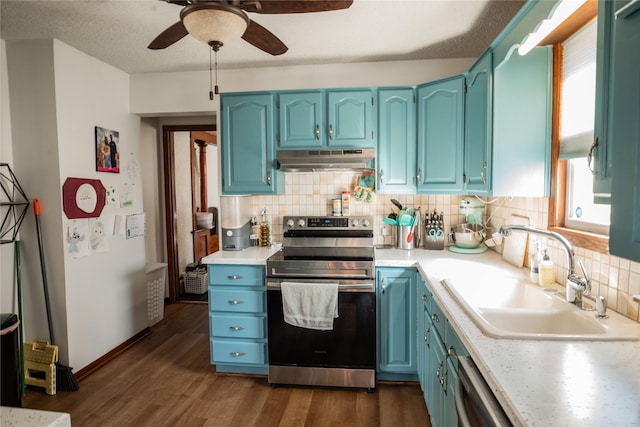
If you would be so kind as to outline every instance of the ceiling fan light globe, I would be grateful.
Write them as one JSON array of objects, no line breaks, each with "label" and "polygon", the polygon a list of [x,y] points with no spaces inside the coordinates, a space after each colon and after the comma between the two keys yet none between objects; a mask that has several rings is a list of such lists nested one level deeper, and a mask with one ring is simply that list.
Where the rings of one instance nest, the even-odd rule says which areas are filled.
[{"label": "ceiling fan light globe", "polygon": [[223,4],[210,3],[198,5],[197,3],[186,7],[181,14],[182,22],[189,33],[195,38],[203,42],[208,44],[213,41],[225,44],[234,40],[241,38],[248,26],[249,19],[244,12],[236,8],[228,8]]}]

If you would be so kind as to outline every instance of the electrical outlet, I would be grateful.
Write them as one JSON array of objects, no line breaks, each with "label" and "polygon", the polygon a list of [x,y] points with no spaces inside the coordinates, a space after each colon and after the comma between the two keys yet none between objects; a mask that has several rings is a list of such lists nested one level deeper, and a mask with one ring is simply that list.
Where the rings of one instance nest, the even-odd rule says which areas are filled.
[{"label": "electrical outlet", "polygon": [[381,229],[381,235],[383,236],[387,236],[389,235],[389,231],[388,227],[384,226],[382,226]]}]

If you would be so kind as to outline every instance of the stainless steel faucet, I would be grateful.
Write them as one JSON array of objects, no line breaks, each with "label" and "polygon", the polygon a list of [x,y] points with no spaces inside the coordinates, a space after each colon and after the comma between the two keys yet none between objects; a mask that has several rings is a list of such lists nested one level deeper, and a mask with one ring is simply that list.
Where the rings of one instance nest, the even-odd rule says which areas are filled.
[{"label": "stainless steel faucet", "polygon": [[541,235],[552,238],[558,241],[565,250],[568,261],[568,272],[566,288],[566,298],[568,302],[583,308],[582,296],[596,303],[597,317],[603,318],[608,317],[606,314],[606,299],[602,296],[594,297],[590,295],[591,287],[590,280],[582,261],[578,260],[578,264],[582,272],[582,276],[577,274],[575,268],[575,253],[572,246],[568,240],[558,233],[533,227],[513,224],[500,226],[499,233],[503,236],[509,236],[512,231],[521,231]]}]

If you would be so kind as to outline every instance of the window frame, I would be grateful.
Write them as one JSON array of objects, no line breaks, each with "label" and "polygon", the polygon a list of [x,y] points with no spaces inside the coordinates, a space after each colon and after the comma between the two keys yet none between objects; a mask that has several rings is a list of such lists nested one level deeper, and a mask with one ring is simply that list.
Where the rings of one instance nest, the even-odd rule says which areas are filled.
[{"label": "window frame", "polygon": [[609,253],[609,240],[608,236],[566,227],[564,222],[566,207],[567,160],[559,160],[560,144],[561,94],[562,76],[562,68],[563,48],[561,43],[574,34],[597,16],[597,2],[587,2],[596,4],[587,14],[577,14],[569,18],[559,29],[557,38],[553,41],[553,76],[551,153],[550,166],[551,173],[550,180],[550,192],[548,214],[548,230],[556,232],[564,236],[575,246],[605,254]]}]

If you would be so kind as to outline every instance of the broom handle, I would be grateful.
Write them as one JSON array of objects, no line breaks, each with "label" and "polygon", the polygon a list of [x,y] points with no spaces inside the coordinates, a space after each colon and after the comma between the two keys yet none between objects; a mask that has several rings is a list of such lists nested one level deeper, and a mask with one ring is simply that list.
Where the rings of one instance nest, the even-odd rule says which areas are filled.
[{"label": "broom handle", "polygon": [[54,334],[52,326],[50,304],[46,271],[46,270],[42,238],[41,233],[40,214],[41,212],[40,207],[40,203],[38,199],[34,199],[33,203],[36,225],[37,236],[38,240],[41,270],[47,318],[49,333],[51,344],[55,344]]}]

